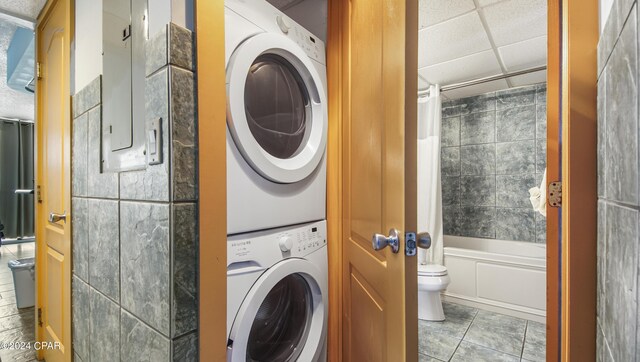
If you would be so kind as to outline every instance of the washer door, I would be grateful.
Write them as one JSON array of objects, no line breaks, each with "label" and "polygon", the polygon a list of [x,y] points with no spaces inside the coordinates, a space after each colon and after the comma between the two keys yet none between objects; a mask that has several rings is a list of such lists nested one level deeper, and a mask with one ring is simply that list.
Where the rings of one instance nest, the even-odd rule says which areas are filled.
[{"label": "washer door", "polygon": [[236,362],[243,361],[313,361],[318,359],[324,346],[326,326],[327,312],[318,281],[322,277],[318,268],[306,260],[294,258],[280,262],[266,271],[255,283],[245,298],[235,318],[229,337],[231,342],[228,351],[228,361]]},{"label": "washer door", "polygon": [[230,58],[227,67],[227,121],[232,138],[245,159],[257,173],[274,182],[283,183],[298,182],[310,175],[320,163],[325,151],[327,136],[327,116],[326,95],[321,78],[309,57],[296,43],[283,35],[271,33],[261,33],[246,40],[238,46]]}]

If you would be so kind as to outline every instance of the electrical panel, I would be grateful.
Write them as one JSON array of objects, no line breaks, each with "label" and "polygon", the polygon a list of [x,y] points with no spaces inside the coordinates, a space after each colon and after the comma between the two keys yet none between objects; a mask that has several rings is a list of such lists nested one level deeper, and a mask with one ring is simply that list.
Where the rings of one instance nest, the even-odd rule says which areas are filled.
[{"label": "electrical panel", "polygon": [[102,100],[102,171],[120,171],[146,168],[145,105],[145,45],[148,38],[148,0],[103,0],[103,55]]}]

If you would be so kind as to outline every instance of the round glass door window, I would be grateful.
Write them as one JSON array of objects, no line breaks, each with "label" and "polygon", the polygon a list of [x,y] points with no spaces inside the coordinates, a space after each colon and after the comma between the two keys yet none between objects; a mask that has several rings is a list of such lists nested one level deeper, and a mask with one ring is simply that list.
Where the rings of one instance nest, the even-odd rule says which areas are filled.
[{"label": "round glass door window", "polygon": [[305,139],[310,110],[309,96],[301,76],[292,64],[283,57],[275,54],[263,54],[256,58],[249,70],[246,80],[244,100],[248,126],[253,136],[260,146],[272,156],[282,159],[287,159],[297,154]]},{"label": "round glass door window", "polygon": [[249,333],[246,361],[296,361],[305,345],[310,325],[312,300],[311,290],[306,280],[298,274],[290,274],[279,281],[264,299],[256,315]]}]

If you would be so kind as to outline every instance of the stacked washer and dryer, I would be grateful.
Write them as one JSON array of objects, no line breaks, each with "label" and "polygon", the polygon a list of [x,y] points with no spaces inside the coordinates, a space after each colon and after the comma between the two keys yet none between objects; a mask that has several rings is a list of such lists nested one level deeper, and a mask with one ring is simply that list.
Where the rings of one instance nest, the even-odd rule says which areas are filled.
[{"label": "stacked washer and dryer", "polygon": [[326,151],[328,116],[327,110],[325,50],[323,42],[264,0],[225,0],[225,34],[227,85],[227,251],[227,300],[228,361],[325,361],[328,312],[326,209]]}]

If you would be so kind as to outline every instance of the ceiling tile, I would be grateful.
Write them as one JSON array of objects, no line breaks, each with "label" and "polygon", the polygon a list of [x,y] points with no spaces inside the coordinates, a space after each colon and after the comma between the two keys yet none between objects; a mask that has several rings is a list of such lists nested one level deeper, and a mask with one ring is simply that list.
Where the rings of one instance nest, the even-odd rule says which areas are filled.
[{"label": "ceiling tile", "polygon": [[501,47],[498,50],[503,63],[508,71],[514,71],[545,65],[547,61],[547,37],[545,36],[535,38]]},{"label": "ceiling tile", "polygon": [[504,80],[496,80],[498,81],[489,82],[472,86],[457,89],[444,92],[443,93],[445,96],[451,99],[457,99],[472,96],[478,95],[494,91],[506,89],[508,88],[508,83]]},{"label": "ceiling tile", "polygon": [[531,73],[515,77],[509,78],[510,82],[514,87],[534,84],[539,83],[546,82],[547,71],[541,71],[539,72]]},{"label": "ceiling tile", "polygon": [[13,23],[2,21],[0,24],[0,117],[15,118],[27,120],[34,120],[34,98],[33,94],[17,91],[8,87],[7,82],[7,50],[13,36],[18,26]]},{"label": "ceiling tile", "polygon": [[502,74],[502,70],[493,50],[488,50],[460,58],[419,69],[419,74],[432,84],[436,84],[445,85],[454,83],[498,74]]},{"label": "ceiling tile", "polygon": [[491,45],[484,29],[478,13],[476,11],[424,29],[419,31],[419,68],[451,60],[486,50],[490,49]]},{"label": "ceiling tile", "polygon": [[0,10],[5,12],[12,13],[20,17],[29,18],[35,20],[43,7],[46,1],[47,0],[0,0]]},{"label": "ceiling tile", "polygon": [[484,7],[489,5],[494,4],[501,1],[505,1],[503,0],[478,0],[478,1],[480,7]]},{"label": "ceiling tile", "polygon": [[546,0],[512,0],[501,2],[482,9],[484,16],[490,32],[497,47],[545,35],[547,30],[547,5]]},{"label": "ceiling tile", "polygon": [[473,0],[419,0],[419,28],[422,29],[450,19],[475,9],[475,5]]}]

